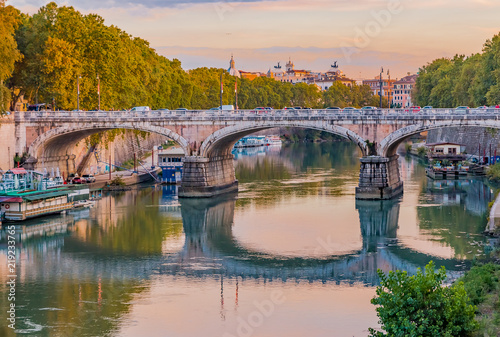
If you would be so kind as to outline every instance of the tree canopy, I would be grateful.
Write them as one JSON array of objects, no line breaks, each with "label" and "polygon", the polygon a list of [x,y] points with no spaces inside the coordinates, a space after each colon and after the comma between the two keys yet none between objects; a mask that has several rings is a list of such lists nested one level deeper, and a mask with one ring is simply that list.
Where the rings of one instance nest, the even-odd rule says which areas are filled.
[{"label": "tree canopy", "polygon": [[422,106],[429,105],[436,107],[451,107],[463,105],[472,107],[484,105],[495,105],[500,103],[500,35],[496,35],[490,40],[485,42],[482,53],[472,55],[468,57],[457,55],[452,58],[439,58],[421,68],[416,83],[416,103]]},{"label": "tree canopy", "polygon": [[248,109],[263,105],[278,108],[289,106],[298,106],[318,108],[329,106],[361,106],[371,103],[371,93],[368,87],[360,86],[346,87],[339,83],[323,93],[317,85],[301,83],[294,84],[277,81],[271,78],[261,77],[251,80],[230,76],[226,70],[206,67],[183,71],[179,59],[170,60],[156,53],[145,40],[130,35],[115,26],[105,26],[103,18],[95,14],[83,15],[72,7],[58,5],[52,2],[42,7],[33,15],[24,14],[0,1],[0,54],[0,85],[5,80],[10,92],[2,84],[4,101],[11,100],[11,110],[22,95],[31,103],[54,103],[58,109],[71,110],[77,108],[77,78],[79,83],[80,108],[89,110],[97,108],[98,96],[97,88],[99,79],[101,108],[120,110],[139,105],[148,105],[155,109],[162,108],[174,109],[180,107],[195,109],[206,109],[220,105],[220,75],[224,82],[223,104],[235,104],[235,84],[238,90],[238,107]]}]

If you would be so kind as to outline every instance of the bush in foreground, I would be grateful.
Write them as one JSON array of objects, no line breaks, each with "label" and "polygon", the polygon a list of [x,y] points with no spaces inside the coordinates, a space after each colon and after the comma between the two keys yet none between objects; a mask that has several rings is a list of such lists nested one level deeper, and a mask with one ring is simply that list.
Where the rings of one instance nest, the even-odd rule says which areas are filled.
[{"label": "bush in foreground", "polygon": [[410,276],[404,271],[389,272],[388,276],[378,269],[381,284],[376,291],[377,296],[371,300],[372,304],[378,305],[376,311],[384,332],[369,328],[371,336],[470,336],[477,327],[475,319],[475,306],[469,304],[469,300],[462,282],[457,283],[449,287],[443,286],[443,282],[446,278],[446,272],[444,266],[436,272],[434,263],[431,261],[425,268],[425,273],[419,269],[416,275]]}]

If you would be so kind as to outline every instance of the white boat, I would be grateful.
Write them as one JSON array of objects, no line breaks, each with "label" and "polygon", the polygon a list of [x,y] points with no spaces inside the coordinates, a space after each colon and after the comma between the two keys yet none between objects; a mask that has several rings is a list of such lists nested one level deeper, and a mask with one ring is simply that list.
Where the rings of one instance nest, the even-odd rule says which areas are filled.
[{"label": "white boat", "polygon": [[278,136],[267,136],[265,139],[265,143],[267,146],[274,145],[282,145],[282,142],[280,137]]},{"label": "white boat", "polygon": [[257,147],[266,145],[265,140],[266,142],[266,137],[264,136],[246,136],[241,139],[236,143],[234,147],[236,148],[253,147]]}]

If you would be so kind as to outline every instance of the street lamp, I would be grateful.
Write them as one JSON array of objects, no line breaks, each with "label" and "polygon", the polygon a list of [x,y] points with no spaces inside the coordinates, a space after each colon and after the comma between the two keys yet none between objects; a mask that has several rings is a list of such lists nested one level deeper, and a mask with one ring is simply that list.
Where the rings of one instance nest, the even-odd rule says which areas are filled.
[{"label": "street lamp", "polygon": [[380,97],[380,108],[382,108],[382,92],[383,84],[382,79],[383,67],[382,68],[381,66],[379,83],[380,87],[379,95]]},{"label": "street lamp", "polygon": [[79,74],[77,77],[77,111],[81,110],[80,109],[80,103],[79,94],[80,96],[79,80],[81,77]]}]

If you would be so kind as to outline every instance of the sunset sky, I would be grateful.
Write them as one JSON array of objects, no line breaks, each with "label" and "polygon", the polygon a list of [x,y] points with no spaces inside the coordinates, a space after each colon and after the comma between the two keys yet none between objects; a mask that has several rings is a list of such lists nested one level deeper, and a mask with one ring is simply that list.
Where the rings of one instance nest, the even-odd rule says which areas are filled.
[{"label": "sunset sky", "polygon": [[[237,68],[241,70],[265,72],[279,61],[283,64],[291,57],[296,69],[327,71],[334,61],[338,61],[341,70],[348,76],[355,79],[371,78],[378,74],[381,66],[390,70],[391,77],[402,77],[408,72],[415,73],[419,67],[436,58],[480,52],[485,41],[500,32],[500,1],[496,0],[285,0],[268,1],[248,0],[239,2],[203,0],[149,0],[129,1],[107,0],[77,0],[71,1],[54,1],[59,5],[69,5],[84,13],[96,13],[103,17],[107,25],[114,24],[132,35],[146,39],[157,52],[171,59],[179,58],[185,70],[202,66],[228,68],[230,56],[234,54]],[[33,13],[50,1],[22,0],[8,0],[7,3],[27,13]]]}]

